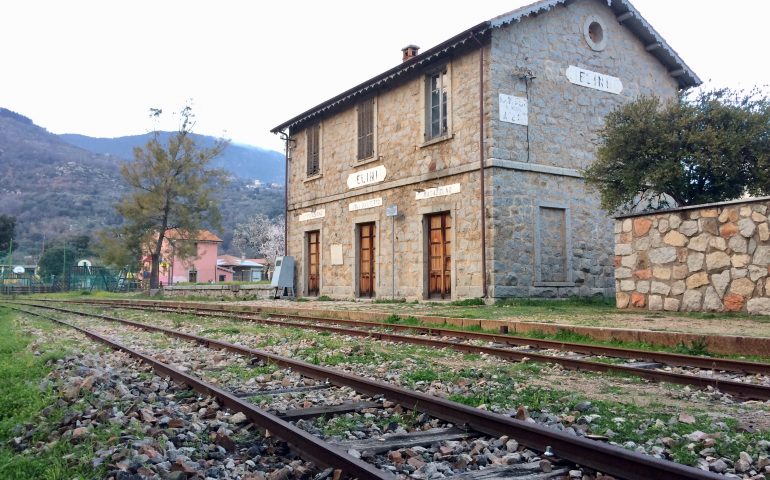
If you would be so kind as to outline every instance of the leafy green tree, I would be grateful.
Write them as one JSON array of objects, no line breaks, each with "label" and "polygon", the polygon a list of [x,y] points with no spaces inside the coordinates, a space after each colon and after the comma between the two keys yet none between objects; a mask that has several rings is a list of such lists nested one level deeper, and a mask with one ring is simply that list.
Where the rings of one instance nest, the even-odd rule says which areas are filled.
[{"label": "leafy green tree", "polygon": [[39,273],[42,278],[48,280],[52,274],[58,278],[62,278],[63,273],[69,270],[69,268],[75,265],[79,258],[76,251],[73,246],[67,243],[60,243],[58,242],[46,248],[38,263]]},{"label": "leafy green tree", "polygon": [[665,102],[656,97],[643,97],[619,107],[608,115],[601,135],[597,161],[584,171],[586,181],[600,191],[602,207],[611,212],[627,212],[639,207],[648,208],[691,205],[735,199],[747,193],[770,193],[770,101],[757,90],[745,93],[724,88],[692,94],[684,94],[673,100]]},{"label": "leafy green tree", "polygon": [[[121,226],[101,236],[102,245],[101,252],[109,263],[120,265],[136,262],[130,260],[149,254],[151,261],[150,288],[157,288],[160,259],[168,231],[175,229],[181,239],[174,246],[177,256],[186,257],[195,256],[193,241],[197,232],[203,228],[219,228],[220,215],[216,197],[217,190],[227,179],[224,171],[210,168],[212,160],[219,156],[229,144],[225,141],[220,141],[210,148],[198,147],[191,134],[195,122],[191,107],[187,106],[180,113],[180,128],[163,143],[157,131],[144,148],[134,148],[134,160],[121,166],[121,174],[129,188],[129,192],[115,208],[124,221]],[[161,115],[161,110],[151,109],[153,117]]]},{"label": "leafy green tree", "polygon": [[3,214],[4,215],[0,215],[0,257],[6,255],[15,236],[16,217]]}]

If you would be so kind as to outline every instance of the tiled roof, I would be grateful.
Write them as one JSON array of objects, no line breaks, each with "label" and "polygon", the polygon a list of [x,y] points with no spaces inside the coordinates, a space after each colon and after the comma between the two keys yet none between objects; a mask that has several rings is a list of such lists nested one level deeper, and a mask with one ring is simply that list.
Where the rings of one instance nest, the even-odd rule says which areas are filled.
[{"label": "tiled roof", "polygon": [[[173,240],[177,240],[181,239],[186,240],[192,240],[200,242],[222,242],[222,239],[213,233],[207,230],[200,230],[194,235],[188,235],[187,232],[182,232],[176,229],[170,229],[166,231],[166,237]],[[196,238],[189,238],[193,236]]]},{"label": "tiled roof", "polygon": [[266,264],[266,259],[258,259],[254,258],[250,259],[246,259],[238,257],[231,255],[222,255],[217,257],[217,265],[238,266],[261,266]]}]

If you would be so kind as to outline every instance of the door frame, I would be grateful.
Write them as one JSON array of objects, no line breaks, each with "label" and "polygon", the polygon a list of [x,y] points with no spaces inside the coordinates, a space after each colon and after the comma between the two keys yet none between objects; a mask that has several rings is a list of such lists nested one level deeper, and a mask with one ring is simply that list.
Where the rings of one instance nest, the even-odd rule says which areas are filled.
[{"label": "door frame", "polygon": [[310,263],[310,258],[309,243],[311,233],[318,233],[318,258],[317,262],[318,266],[318,292],[315,294],[320,296],[322,287],[322,232],[321,228],[309,228],[303,232],[303,269],[304,295],[311,296],[309,289]]},{"label": "door frame", "polygon": [[351,261],[346,255],[345,264],[350,266],[350,272],[352,272],[351,285],[354,298],[360,298],[360,261],[359,257],[360,247],[359,224],[375,223],[375,254],[374,258],[375,270],[375,277],[374,290],[375,294],[372,298],[376,298],[381,286],[380,277],[381,266],[380,257],[382,242],[380,233],[382,224],[380,220],[380,215],[370,213],[363,215],[359,215],[351,219],[352,223],[350,231],[352,240],[353,253]]},{"label": "door frame", "polygon": [[[378,269],[379,241],[378,243],[378,225],[376,221],[356,223],[355,234],[355,262],[356,266],[355,270],[356,298],[376,298],[379,280]],[[370,252],[371,272],[374,276],[373,282],[370,279],[371,287],[371,293],[367,296],[363,296],[361,292],[361,260],[361,235],[362,227],[366,225],[371,225],[375,231],[371,239],[371,243],[370,250],[374,249],[374,256]]]},{"label": "door frame", "polygon": [[450,268],[450,296],[445,300],[455,300],[457,295],[456,290],[457,283],[456,276],[456,267],[457,263],[456,252],[457,213],[458,209],[456,204],[448,202],[424,207],[419,209],[418,212],[422,217],[421,221],[422,229],[422,242],[421,240],[423,269],[422,276],[422,298],[425,300],[430,300],[430,250],[429,227],[429,216],[434,214],[445,213],[449,213],[452,220],[452,226],[450,230],[449,240],[452,246],[452,260]]}]

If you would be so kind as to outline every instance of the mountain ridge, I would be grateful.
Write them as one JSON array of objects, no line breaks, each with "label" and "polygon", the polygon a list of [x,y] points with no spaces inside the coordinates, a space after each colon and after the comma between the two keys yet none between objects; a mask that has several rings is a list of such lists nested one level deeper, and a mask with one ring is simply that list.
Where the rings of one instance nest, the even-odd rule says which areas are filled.
[{"label": "mountain ridge", "polygon": [[[215,159],[211,164],[216,168],[222,168],[239,178],[248,181],[258,180],[262,183],[267,184],[284,184],[284,154],[256,146],[237,143],[230,143],[221,156]],[[154,133],[149,133],[116,137],[93,137],[85,135],[72,133],[66,133],[57,135],[68,143],[92,152],[114,156],[120,159],[129,160],[133,158],[133,148],[142,147],[153,137]],[[200,147],[211,147],[220,139],[216,137],[194,133],[190,135]],[[174,132],[160,131],[158,135],[161,142],[165,143]]]},{"label": "mountain ridge", "polygon": [[[17,218],[16,238],[15,243],[20,256],[39,254],[43,246],[58,238],[69,238],[79,235],[94,236],[96,231],[119,224],[121,220],[116,214],[113,207],[128,190],[119,172],[119,166],[126,160],[115,155],[89,151],[73,144],[37,125],[30,118],[0,107],[0,214],[8,214]],[[232,173],[230,182],[218,191],[222,215],[222,229],[217,231],[224,240],[221,251],[226,253],[236,225],[259,213],[274,217],[283,213],[283,184],[278,182],[261,181],[264,186]]]}]

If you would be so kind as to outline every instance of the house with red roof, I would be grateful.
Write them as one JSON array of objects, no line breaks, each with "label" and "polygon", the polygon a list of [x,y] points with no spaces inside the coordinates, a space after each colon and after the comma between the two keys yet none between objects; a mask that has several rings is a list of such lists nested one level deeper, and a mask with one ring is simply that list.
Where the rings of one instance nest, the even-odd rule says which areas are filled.
[{"label": "house with red roof", "polygon": [[[223,240],[209,230],[200,230],[194,235],[186,235],[173,229],[166,232],[161,258],[159,277],[161,284],[170,285],[182,282],[199,283],[211,283],[219,281],[232,281],[233,270],[217,266],[218,248]],[[177,246],[181,242],[194,242],[196,255],[193,257],[184,258],[177,255]],[[149,272],[151,265],[149,255],[143,258],[144,271]]]}]

